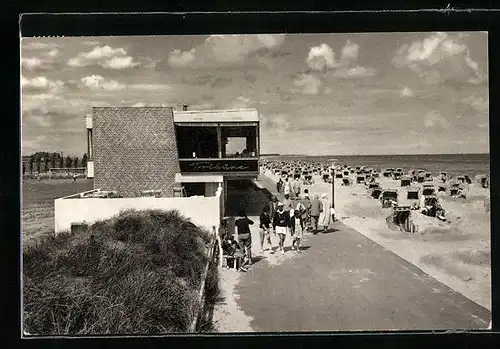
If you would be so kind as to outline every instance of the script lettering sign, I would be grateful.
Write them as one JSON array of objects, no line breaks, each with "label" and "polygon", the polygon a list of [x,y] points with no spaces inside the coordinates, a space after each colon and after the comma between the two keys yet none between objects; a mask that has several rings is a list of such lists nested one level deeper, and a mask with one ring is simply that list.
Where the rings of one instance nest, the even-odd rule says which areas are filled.
[{"label": "script lettering sign", "polygon": [[180,168],[181,172],[211,173],[245,172],[258,172],[258,160],[214,160],[208,161],[196,160],[191,161],[180,161]]}]

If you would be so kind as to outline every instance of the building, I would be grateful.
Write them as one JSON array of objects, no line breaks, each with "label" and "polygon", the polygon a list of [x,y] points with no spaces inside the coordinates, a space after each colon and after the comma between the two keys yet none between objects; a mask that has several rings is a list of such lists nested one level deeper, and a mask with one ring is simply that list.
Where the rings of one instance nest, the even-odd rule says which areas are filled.
[{"label": "building", "polygon": [[[94,178],[94,190],[116,192],[121,198],[87,200],[110,200],[109,205],[121,209],[143,207],[161,207],[176,208],[186,198],[197,205],[185,206],[184,214],[190,217],[200,213],[207,202],[213,198],[220,196],[220,201],[210,201],[219,205],[218,219],[224,216],[230,182],[257,178],[259,171],[259,117],[256,109],[189,111],[186,107],[180,112],[168,107],[96,107],[86,119],[89,158],[87,175]],[[61,217],[71,211],[90,210],[80,194],[80,200],[66,200],[72,197],[56,199],[56,231],[67,229],[69,222],[66,216],[63,224],[57,224],[57,200],[65,199],[59,202]],[[141,206],[145,199],[150,200],[148,205]],[[85,220],[89,221],[91,214],[87,214]],[[208,208],[203,212],[215,212]],[[99,212],[99,219],[103,218],[103,213]],[[208,221],[213,222],[212,216]]]}]

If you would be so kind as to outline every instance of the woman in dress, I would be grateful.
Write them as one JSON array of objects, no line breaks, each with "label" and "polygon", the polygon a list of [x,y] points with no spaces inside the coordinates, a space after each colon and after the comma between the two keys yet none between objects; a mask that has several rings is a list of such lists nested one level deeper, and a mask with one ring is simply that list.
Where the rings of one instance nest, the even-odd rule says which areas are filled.
[{"label": "woman in dress", "polygon": [[331,206],[329,202],[327,194],[322,194],[321,198],[322,210],[320,214],[319,219],[318,225],[323,227],[323,232],[326,232],[327,229],[330,224],[331,218],[330,210],[329,209]]}]

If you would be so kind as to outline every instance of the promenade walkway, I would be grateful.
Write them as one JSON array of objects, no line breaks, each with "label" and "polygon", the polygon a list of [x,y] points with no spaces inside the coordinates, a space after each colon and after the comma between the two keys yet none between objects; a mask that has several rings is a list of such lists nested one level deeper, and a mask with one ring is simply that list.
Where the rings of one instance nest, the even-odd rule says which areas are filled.
[{"label": "promenade walkway", "polygon": [[[261,332],[288,331],[341,331],[364,330],[414,330],[487,328],[490,316],[489,311],[440,283],[413,265],[340,222],[334,222],[326,234],[305,234],[302,254],[288,250],[280,263],[271,263],[271,259],[281,257],[266,256],[253,265],[247,273],[242,273],[235,290],[238,306],[248,316],[252,318],[251,326],[254,331]],[[258,186],[276,195],[276,184],[267,176],[259,176]],[[259,238],[254,225],[254,230],[255,246]]]}]

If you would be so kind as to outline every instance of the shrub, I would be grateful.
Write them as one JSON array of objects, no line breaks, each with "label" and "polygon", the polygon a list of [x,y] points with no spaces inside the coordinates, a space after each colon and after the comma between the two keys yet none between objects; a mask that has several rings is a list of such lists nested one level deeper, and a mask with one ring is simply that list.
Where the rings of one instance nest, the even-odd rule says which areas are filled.
[{"label": "shrub", "polygon": [[[199,228],[174,211],[164,212],[156,210],[142,211],[127,211],[111,219],[97,222],[90,227],[89,232],[76,235],[64,234],[44,241],[23,251],[23,293],[24,327],[27,332],[33,334],[150,334],[170,332],[186,332],[199,308],[198,295],[202,273],[208,260],[205,253],[206,243],[210,241],[209,233]],[[214,301],[218,294],[218,283],[217,268],[211,267],[207,281],[207,300]]]}]

